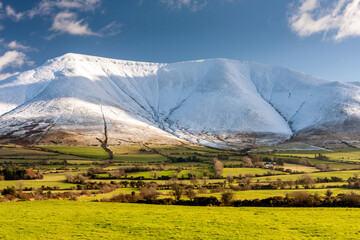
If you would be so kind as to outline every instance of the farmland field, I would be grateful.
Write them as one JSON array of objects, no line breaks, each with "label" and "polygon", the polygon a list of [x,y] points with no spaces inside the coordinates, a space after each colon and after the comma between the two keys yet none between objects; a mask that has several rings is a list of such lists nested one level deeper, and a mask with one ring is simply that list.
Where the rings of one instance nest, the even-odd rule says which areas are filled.
[{"label": "farmland field", "polygon": [[298,152],[290,152],[278,153],[275,155],[284,156],[293,156],[300,157],[315,158],[315,155],[320,153],[325,156],[329,158],[329,160],[342,162],[345,161],[360,162],[360,153],[359,149],[349,148],[347,149],[336,149],[336,151],[311,151],[306,152],[302,151]]},{"label": "farmland field", "polygon": [[[332,176],[341,178],[345,180],[349,178],[350,177],[354,177],[354,174],[360,174],[360,170],[351,170],[347,171],[337,171],[321,172],[311,173],[305,174],[312,177],[313,178],[322,177],[322,178],[326,177],[331,178]],[[277,175],[273,176],[261,177],[254,178],[255,181],[265,182],[270,181],[274,181],[278,179],[280,179],[284,181],[295,180],[296,180],[302,176],[304,174],[294,174],[290,175]]]},{"label": "farmland field", "polygon": [[291,169],[292,171],[303,172],[308,173],[320,171],[317,168],[313,167],[305,166],[297,164],[285,163],[283,168],[286,169]]},{"label": "farmland field", "polygon": [[[315,201],[340,201],[345,196],[360,199],[360,166],[355,160],[356,150],[320,151],[323,155],[328,154],[341,157],[325,159],[315,159],[315,151],[273,152],[254,152],[248,153],[220,150],[197,146],[141,146],[131,145],[111,147],[115,157],[110,161],[106,152],[100,147],[37,146],[33,148],[24,148],[20,146],[0,146],[0,171],[5,170],[0,177],[0,208],[4,216],[0,221],[0,239],[116,239],[267,239],[314,239],[318,238],[351,239],[359,233],[355,226],[360,223],[360,211],[356,208],[296,208],[220,207],[225,205],[224,194],[231,193],[230,202],[249,201],[257,202],[271,198],[293,199],[297,196],[314,196]],[[142,204],[147,199],[145,194],[150,194],[152,200],[193,203],[194,196],[200,199],[216,199],[218,207],[206,207]],[[6,170],[18,174],[25,171],[31,171],[28,177],[5,175]],[[341,153],[348,157],[350,161],[342,161]],[[176,197],[176,186],[180,187],[178,191],[180,195]],[[273,163],[269,166],[265,166],[269,162]],[[193,193],[189,196],[189,188]]]},{"label": "farmland field", "polygon": [[[280,196],[285,197],[287,193],[288,194],[299,191],[299,189],[286,189],[268,190],[264,189],[266,190],[260,190],[240,191],[236,191],[234,194],[234,200],[246,200],[259,199],[263,199],[271,197]],[[342,188],[330,188],[334,195],[340,194],[343,193],[349,193],[354,192],[352,193],[360,194],[360,190],[356,189],[357,190]],[[325,196],[326,191],[330,189],[329,188],[325,189],[310,189],[302,190],[313,194],[317,193],[320,196]],[[198,196],[206,197],[207,196],[214,196],[218,198],[219,200],[221,197],[221,193],[209,193],[205,194],[199,194]]]},{"label": "farmland field", "polygon": [[274,171],[269,169],[257,168],[224,168],[223,175],[224,177],[231,176],[248,175],[246,174],[255,175],[264,175],[270,172],[272,172],[275,174],[286,174],[286,173],[279,171]]},{"label": "farmland field", "polygon": [[359,234],[360,214],[359,209],[339,208],[249,208],[166,206],[135,204],[105,203],[62,201],[37,201],[33,202],[22,202],[0,203],[2,213],[0,233],[0,238],[9,240],[18,239],[162,239],[243,239],[247,238],[254,239],[354,239]]},{"label": "farmland field", "polygon": [[40,146],[40,147],[53,151],[66,154],[70,154],[74,155],[87,157],[92,158],[105,159],[109,156],[108,155],[101,147],[94,147],[86,146],[88,147],[69,146]]}]

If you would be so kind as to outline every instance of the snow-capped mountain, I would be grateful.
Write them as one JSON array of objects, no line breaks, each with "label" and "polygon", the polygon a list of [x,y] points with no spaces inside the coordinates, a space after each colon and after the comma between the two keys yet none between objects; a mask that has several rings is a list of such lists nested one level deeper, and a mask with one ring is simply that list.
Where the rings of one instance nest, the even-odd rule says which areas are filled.
[{"label": "snow-capped mountain", "polygon": [[211,146],[241,148],[275,143],[293,138],[304,141],[343,140],[360,140],[360,83],[331,82],[283,68],[225,59],[212,59],[166,64],[126,61],[75,54],[68,54],[48,61],[40,67],[0,81],[0,142],[13,142],[29,144],[52,144],[91,145],[100,143],[95,138],[103,138],[106,128],[109,144],[130,143],[149,143],[180,144],[188,141]]}]

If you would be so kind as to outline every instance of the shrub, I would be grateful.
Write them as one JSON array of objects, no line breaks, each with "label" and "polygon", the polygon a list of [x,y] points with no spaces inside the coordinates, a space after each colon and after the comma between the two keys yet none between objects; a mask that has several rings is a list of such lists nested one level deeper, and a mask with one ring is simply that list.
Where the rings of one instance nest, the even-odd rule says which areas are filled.
[{"label": "shrub", "polygon": [[301,191],[297,191],[292,193],[291,193],[290,197],[291,196],[294,202],[294,206],[299,206],[299,207],[303,206],[307,206],[311,207],[312,206],[316,206],[320,204],[318,197],[319,196],[313,195],[312,196],[309,192]]},{"label": "shrub", "polygon": [[16,190],[15,187],[11,186],[13,187],[9,187],[9,186],[5,188],[4,188],[1,193],[3,195],[14,195],[16,194]]},{"label": "shrub", "polygon": [[208,191],[208,189],[204,187],[200,187],[202,188],[199,188],[198,193],[201,194],[206,194]]},{"label": "shrub", "polygon": [[148,201],[155,200],[156,200],[159,194],[156,190],[156,188],[154,187],[141,187],[140,190],[140,194],[144,199]]},{"label": "shrub", "polygon": [[352,192],[349,194],[344,194],[338,195],[340,198],[340,202],[341,206],[350,207],[359,207],[360,203],[360,195],[356,194]]},{"label": "shrub", "polygon": [[218,186],[215,188],[210,190],[211,193],[220,193],[225,191],[225,189],[223,187],[219,186]]},{"label": "shrub", "polygon": [[0,169],[0,175],[2,175],[5,180],[11,180],[30,179],[40,179],[44,177],[41,174],[37,173],[34,172],[32,168],[25,169],[25,168],[17,166],[10,166],[8,167],[3,168],[5,169]]},{"label": "shrub", "polygon": [[333,192],[329,189],[328,189],[325,194],[326,196],[326,197],[330,198],[332,196]]},{"label": "shrub", "polygon": [[238,191],[243,190],[241,189],[243,188],[238,185],[233,185],[231,184],[229,185],[230,189],[231,189],[235,191]]},{"label": "shrub", "polygon": [[193,202],[194,202],[195,205],[202,206],[216,206],[220,205],[220,203],[216,197],[195,197]]},{"label": "shrub", "polygon": [[232,200],[234,196],[234,193],[229,191],[225,191],[227,192],[222,193],[221,199],[222,201],[225,205],[229,205]]}]

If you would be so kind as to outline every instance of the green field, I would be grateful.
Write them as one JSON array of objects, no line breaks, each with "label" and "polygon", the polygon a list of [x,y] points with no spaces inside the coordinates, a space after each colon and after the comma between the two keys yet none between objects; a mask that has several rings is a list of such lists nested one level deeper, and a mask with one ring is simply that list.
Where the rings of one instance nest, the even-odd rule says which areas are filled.
[{"label": "green field", "polygon": [[[315,166],[319,164],[325,164],[329,166],[331,170],[344,170],[359,169],[360,167],[359,163],[358,163],[354,161],[350,162],[345,161],[327,160],[329,161],[310,158],[308,158],[309,162],[314,166]],[[265,155],[264,153],[258,154],[254,154],[254,156],[258,156],[271,158],[271,157],[285,160],[285,162],[290,161],[301,159],[301,153],[295,152],[292,153],[280,154],[277,153],[273,154],[266,153]],[[314,154],[310,154],[308,155],[313,157],[316,155]],[[309,153],[305,153],[303,154],[307,154]],[[292,162],[287,162],[290,163]]]},{"label": "green field", "polygon": [[315,154],[321,153],[323,155],[327,157],[331,160],[333,161],[348,162],[348,161],[353,162],[360,162],[360,150],[358,149],[352,148],[349,148],[345,149],[336,149],[333,151],[311,151],[306,152],[302,151],[298,152],[292,152],[276,153],[276,155],[283,156],[291,156],[300,157],[311,158],[315,158]]},{"label": "green field", "polygon": [[[341,198],[341,194],[360,194],[360,190],[348,185],[347,178],[357,179],[360,174],[356,160],[357,152],[353,149],[330,152],[320,151],[324,154],[332,154],[333,158],[327,161],[309,158],[311,167],[290,162],[295,158],[301,159],[302,154],[314,154],[314,152],[300,152],[251,153],[247,155],[255,161],[255,157],[263,157],[262,163],[274,160],[274,169],[262,167],[241,167],[244,154],[240,153],[197,146],[150,146],[132,145],[111,147],[115,158],[111,161],[104,161],[109,157],[101,147],[40,146],[32,149],[15,146],[0,147],[0,168],[15,167],[33,168],[34,172],[43,174],[43,179],[25,180],[0,180],[0,191],[9,186],[14,186],[16,191],[21,191],[21,187],[32,187],[31,191],[24,189],[24,193],[39,193],[43,188],[43,194],[49,193],[62,195],[61,199],[71,199],[64,194],[72,194],[77,201],[63,200],[51,200],[35,201],[35,196],[28,201],[18,201],[6,195],[0,195],[1,224],[0,239],[197,239],[355,239],[360,232],[357,227],[360,222],[360,211],[355,208],[265,208],[203,207],[150,205],[126,203],[94,202],[102,200],[107,201],[116,195],[139,196],[149,188],[156,188],[155,192],[157,199],[174,198],[173,183],[182,184],[184,191],[180,199],[190,201],[184,190],[191,187],[198,197],[215,197],[221,201],[224,192],[230,191],[234,194],[232,200],[245,200],[262,199],[290,194],[299,191],[305,191],[324,199],[327,191],[331,190],[333,198]],[[306,189],[298,182],[286,185],[278,185],[281,181],[297,180],[305,174],[293,173],[303,172],[313,178],[338,177],[344,181],[311,183],[311,189]],[[223,163],[222,174],[215,176],[214,156]],[[70,179],[81,173],[82,182],[66,183],[67,171],[73,175]],[[333,171],[320,172],[316,164],[328,164]],[[285,159],[284,165],[275,166],[276,158]],[[268,185],[275,186],[274,189],[260,189]],[[55,186],[60,187],[50,191],[44,189]],[[148,180],[133,180],[140,177]],[[164,180],[158,179],[164,176]]]},{"label": "green field", "polygon": [[252,176],[259,175],[264,175],[269,173],[274,174],[286,174],[286,173],[269,169],[257,168],[224,168],[223,172],[223,176],[225,177],[230,176],[235,176],[244,175],[242,176],[249,175],[254,175]]},{"label": "green field", "polygon": [[109,203],[80,202],[67,201],[36,201],[32,202],[22,202],[0,203],[2,214],[0,221],[0,238],[10,240],[25,239],[356,239],[360,232],[358,227],[360,223],[360,213],[359,209],[339,208],[249,208],[215,207],[164,206],[154,205]]},{"label": "green field", "polygon": [[[76,184],[69,183],[65,182],[65,174],[63,173],[48,173],[50,174],[45,174],[43,179],[29,180],[14,180],[0,181],[0,189],[2,189],[8,186],[13,186],[18,187],[20,183],[23,184],[23,187],[29,187],[40,188],[43,186],[48,186],[52,187],[57,186],[61,188],[59,189],[71,189],[71,187],[76,187]],[[76,172],[72,174],[77,174]]]},{"label": "green field", "polygon": [[[180,172],[179,172],[178,176],[179,178],[188,177],[189,175],[190,174],[194,176],[196,176],[200,178],[205,176],[207,172],[207,176],[208,174],[213,172],[213,169],[193,169],[191,170],[183,170]],[[206,172],[206,173],[203,172],[207,171]]]},{"label": "green field", "polygon": [[319,171],[320,170],[314,167],[312,167],[296,164],[285,163],[283,167],[285,169],[291,169],[292,171],[308,173],[315,172]]},{"label": "green field", "polygon": [[166,157],[162,156],[158,154],[132,154],[130,155],[115,155],[114,159],[115,161],[130,162],[151,163],[158,162],[162,162],[166,160]]},{"label": "green field", "polygon": [[38,146],[40,147],[49,150],[65,154],[69,154],[79,156],[98,159],[107,159],[108,155],[105,150],[100,147],[96,147],[88,146],[84,147],[74,146]]},{"label": "green field", "polygon": [[148,171],[146,172],[137,172],[128,174],[128,177],[141,177],[141,176],[145,178],[153,178],[153,176],[155,173],[157,177],[167,176],[172,177],[175,173],[175,171]]},{"label": "green field", "polygon": [[[317,193],[320,196],[325,196],[326,191],[330,188],[327,188],[323,189],[287,189],[265,190],[256,190],[238,191],[234,192],[234,200],[244,200],[259,199],[263,199],[271,197],[280,196],[285,197],[287,193],[288,194],[299,191],[305,191],[310,193],[313,194]],[[360,194],[360,190],[356,189],[336,188],[331,188],[330,190],[333,192],[334,196],[343,193],[348,193],[348,194],[352,192],[358,194]],[[209,193],[205,194],[200,194],[197,196],[201,197],[214,196],[218,198],[219,199],[221,199],[221,194],[223,193]]]},{"label": "green field", "polygon": [[[156,146],[146,147],[138,145],[132,145],[128,146],[121,146],[111,147],[115,155],[115,159],[113,164],[104,168],[107,171],[111,171],[128,166],[144,166],[153,167],[157,170],[153,170],[138,172],[131,172],[127,173],[128,179],[132,178],[143,177],[146,179],[152,179],[155,171],[158,177],[164,176],[173,177],[177,171],[177,175],[183,184],[191,184],[189,180],[181,180],[190,176],[204,177],[204,171],[206,171],[205,175],[214,174],[213,164],[209,161],[203,162],[167,162],[167,156],[187,156],[191,155],[209,158],[215,154],[221,154],[218,156],[228,156],[227,160],[221,160],[225,164],[233,163],[237,165],[241,164],[241,157],[235,152],[230,152],[202,147],[188,146]],[[0,148],[0,159],[9,158],[20,163],[28,163],[36,160],[30,160],[35,157],[51,159],[58,159],[71,157],[79,160],[67,160],[67,163],[72,164],[81,163],[81,165],[66,165],[67,169],[79,169],[74,175],[81,172],[86,173],[87,169],[93,164],[100,164],[103,158],[107,156],[105,151],[99,147],[51,146],[43,147],[41,147],[54,152],[41,151],[41,148],[27,149],[19,147],[6,147]],[[241,167],[231,168],[225,167],[223,170],[223,177],[232,176],[236,177],[243,176],[261,176],[252,178],[251,182],[254,183],[266,184],[271,182],[275,182],[279,179],[286,181],[299,179],[303,174],[289,174],[285,172],[262,168],[247,168]],[[65,171],[61,170],[55,170],[65,166],[58,164],[54,165],[51,161],[47,165],[38,160],[38,168],[44,174],[44,179],[28,180],[21,181],[22,187],[28,187],[39,188],[43,186],[47,186],[52,187],[57,186],[61,189],[71,189],[78,185],[65,182]],[[321,178],[334,176],[342,178],[345,181],[350,177],[354,177],[356,173],[360,174],[359,170],[321,172],[316,168],[297,164],[285,163],[281,168],[295,171],[304,172],[314,178],[321,177]],[[246,199],[263,198],[271,196],[284,196],[286,190],[255,190],[235,192],[235,199]],[[336,183],[315,183],[314,186],[323,194],[323,186],[332,186],[343,185],[347,182],[334,182]],[[0,181],[0,190],[8,186],[20,187],[19,181],[13,180]],[[354,154],[354,149],[347,150],[339,150],[339,154]],[[205,180],[210,183],[222,183],[225,179],[211,179]],[[158,184],[166,184],[168,180],[157,180],[154,181]],[[108,178],[109,173],[104,173],[96,175]],[[112,180],[95,180],[93,181],[110,183]],[[215,196],[220,198],[221,194],[214,193],[206,196]],[[277,175],[260,177],[269,173]],[[306,154],[303,152],[294,152],[291,154]],[[325,161],[315,159],[310,159],[321,163]],[[122,189],[119,191],[128,193],[127,189]],[[338,162],[329,162],[335,164],[347,164]],[[233,184],[237,184],[240,181],[236,180]],[[299,190],[305,191],[300,185]],[[162,165],[162,170],[156,168]],[[162,155],[154,152],[161,152]],[[274,154],[283,154],[278,152]]]},{"label": "green field", "polygon": [[[342,180],[346,180],[350,177],[354,177],[354,174],[359,174],[360,176],[360,170],[351,170],[347,171],[340,171],[320,172],[305,174],[310,176],[314,179],[318,177],[323,178],[327,177],[328,178],[332,178],[330,177],[335,176],[344,179]],[[261,177],[253,178],[254,181],[264,182],[268,182],[275,181],[278,179],[280,179],[284,181],[294,180],[294,181],[300,178],[303,174],[293,174],[291,175],[280,175]]]},{"label": "green field", "polygon": [[321,148],[313,146],[309,144],[300,142],[295,142],[293,143],[286,143],[280,144],[273,146],[259,147],[261,148],[252,149],[251,151],[255,153],[268,152],[278,151],[279,152],[289,152],[289,151],[293,152],[297,152],[301,151],[306,152],[321,150]]}]

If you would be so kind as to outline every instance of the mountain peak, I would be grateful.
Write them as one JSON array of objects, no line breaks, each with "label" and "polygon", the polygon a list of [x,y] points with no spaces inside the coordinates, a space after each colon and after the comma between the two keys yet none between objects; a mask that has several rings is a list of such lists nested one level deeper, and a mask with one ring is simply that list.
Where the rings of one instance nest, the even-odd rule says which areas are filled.
[{"label": "mountain peak", "polygon": [[[295,137],[304,140],[358,138],[360,130],[357,124],[360,118],[360,90],[358,85],[334,83],[288,69],[247,62],[219,58],[164,64],[118,60],[73,53],[69,53],[51,60],[45,64],[0,83],[0,142],[26,141],[33,143],[84,144],[97,144],[96,138],[102,137],[105,122],[107,124],[109,143],[116,144],[127,142],[180,143],[186,141],[218,147],[241,148],[277,143]],[[318,134],[325,129],[327,134]],[[334,131],[334,126],[342,131]]]}]

